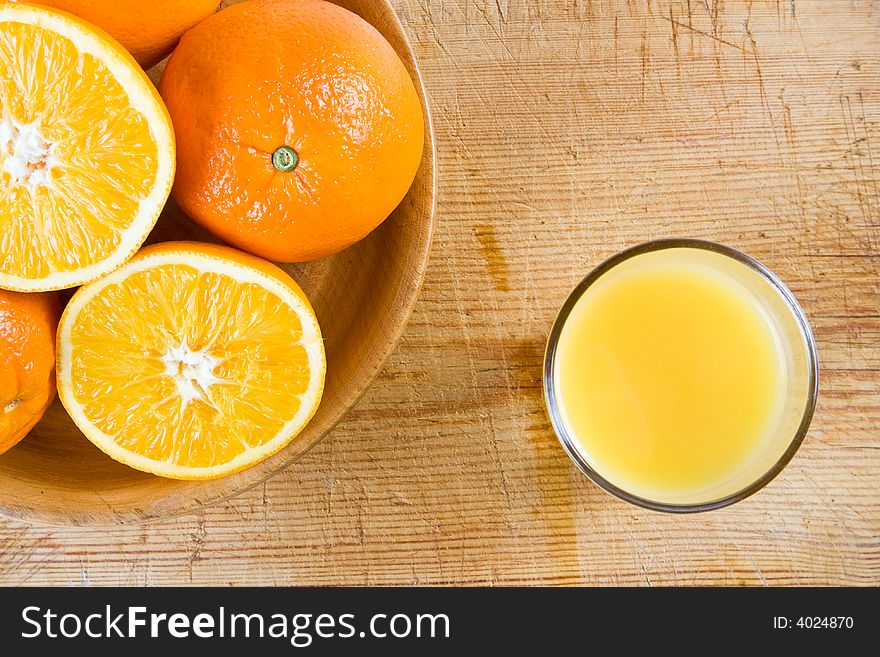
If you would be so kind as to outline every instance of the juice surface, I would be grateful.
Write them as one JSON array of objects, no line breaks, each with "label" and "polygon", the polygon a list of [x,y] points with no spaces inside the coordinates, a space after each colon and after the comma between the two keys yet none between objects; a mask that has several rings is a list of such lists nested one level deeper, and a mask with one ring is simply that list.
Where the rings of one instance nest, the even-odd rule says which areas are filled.
[{"label": "juice surface", "polygon": [[554,377],[561,414],[581,453],[600,475],[622,489],[650,500],[686,502],[736,479],[775,429],[785,401],[785,364],[783,348],[776,329],[758,301],[734,276],[704,259],[725,256],[703,253],[699,261],[687,257],[687,249],[670,249],[639,255],[607,272],[581,296],[566,321],[557,346]]}]

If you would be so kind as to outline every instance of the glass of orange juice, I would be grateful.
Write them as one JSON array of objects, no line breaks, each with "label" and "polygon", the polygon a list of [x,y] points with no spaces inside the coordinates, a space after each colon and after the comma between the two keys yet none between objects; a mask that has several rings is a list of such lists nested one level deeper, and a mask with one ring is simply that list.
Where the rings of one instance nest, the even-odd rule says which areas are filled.
[{"label": "glass of orange juice", "polygon": [[646,243],[613,256],[590,273],[574,290],[559,313],[548,340],[544,368],[544,390],[551,422],[562,444],[577,466],[602,488],[631,503],[665,512],[694,512],[715,509],[737,502],[761,489],[781,471],[800,446],[812,418],[818,391],[818,363],[815,342],[808,321],[789,289],[770,270],[743,253],[716,243],[687,239],[670,239]]}]

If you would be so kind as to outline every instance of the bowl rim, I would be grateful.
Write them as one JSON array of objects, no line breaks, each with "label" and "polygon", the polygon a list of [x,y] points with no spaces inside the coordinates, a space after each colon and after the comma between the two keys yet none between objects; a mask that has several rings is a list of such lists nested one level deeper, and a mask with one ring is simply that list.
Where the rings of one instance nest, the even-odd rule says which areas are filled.
[{"label": "bowl rim", "polygon": [[[580,471],[606,492],[633,505],[654,511],[675,514],[699,513],[723,508],[750,497],[775,479],[795,455],[807,434],[817,405],[819,390],[819,365],[816,341],[806,315],[792,292],[774,272],[750,256],[734,248],[712,241],[689,238],[665,238],[646,242],[624,250],[608,258],[591,271],[571,292],[556,317],[546,344],[543,372],[543,386],[545,407],[554,430],[563,448]],[[565,426],[557,399],[555,380],[556,350],[563,327],[572,310],[589,287],[610,270],[634,257],[648,253],[675,248],[700,249],[728,257],[744,265],[761,276],[780,294],[796,321],[806,348],[808,365],[807,397],[801,419],[785,452],[763,475],[747,486],[735,492],[707,502],[679,504],[656,501],[631,493],[612,483],[597,472],[575,446],[573,438]]]},{"label": "bowl rim", "polygon": [[[404,301],[395,326],[389,332],[385,348],[375,363],[373,372],[367,376],[362,387],[327,428],[289,458],[283,458],[284,454],[297,439],[273,456],[243,471],[217,480],[200,482],[207,486],[220,482],[231,482],[250,473],[257,473],[256,478],[240,486],[166,507],[159,501],[143,509],[118,511],[108,507],[108,513],[96,516],[77,517],[59,512],[37,512],[28,507],[0,505],[0,518],[28,524],[50,527],[86,527],[98,529],[125,526],[141,526],[179,518],[222,503],[260,486],[302,458],[334,431],[372,386],[398,345],[421,293],[430,258],[436,226],[436,213],[439,184],[438,177],[436,137],[429,93],[411,40],[402,21],[390,2],[386,0],[376,9],[389,19],[389,27],[396,32],[394,36],[401,46],[397,51],[413,80],[422,106],[425,132],[425,146],[420,167],[426,179],[425,189],[431,198],[421,211],[422,221],[418,244],[419,250],[410,276],[400,279],[395,291],[395,297]],[[272,459],[281,457],[277,463],[272,463]]]}]

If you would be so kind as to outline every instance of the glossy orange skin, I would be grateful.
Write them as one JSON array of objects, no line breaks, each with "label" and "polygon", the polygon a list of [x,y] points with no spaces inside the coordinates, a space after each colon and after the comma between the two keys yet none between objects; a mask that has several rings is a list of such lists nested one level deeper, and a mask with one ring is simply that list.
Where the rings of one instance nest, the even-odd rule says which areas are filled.
[{"label": "glossy orange skin", "polygon": [[[221,0],[25,0],[30,3],[48,6],[66,11],[98,26],[115,38],[131,53],[142,67],[146,69],[155,65],[171,53],[182,34],[216,11]],[[23,0],[9,0],[14,2]]]},{"label": "glossy orange skin", "polygon": [[[322,0],[254,0],[226,8],[186,34],[167,64],[159,88],[171,116],[177,140],[178,166],[173,195],[186,214],[228,243],[271,260],[286,262],[306,261],[333,254],[358,241],[383,222],[407,194],[422,158],[424,125],[419,95],[404,65],[389,43],[367,22],[347,10]],[[271,163],[274,150],[285,145],[295,150],[300,160],[293,171],[280,171]]]},{"label": "glossy orange skin", "polygon": [[17,444],[41,418],[55,397],[55,340],[60,311],[60,305],[56,293],[23,293],[0,290],[0,454]]}]

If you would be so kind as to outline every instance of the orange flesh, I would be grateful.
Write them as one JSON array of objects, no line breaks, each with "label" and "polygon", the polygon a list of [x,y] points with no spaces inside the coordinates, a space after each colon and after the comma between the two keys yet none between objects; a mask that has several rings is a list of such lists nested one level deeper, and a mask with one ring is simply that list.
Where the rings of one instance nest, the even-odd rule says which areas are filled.
[{"label": "orange flesh", "polygon": [[[70,272],[101,263],[120,248],[142,205],[156,185],[160,151],[147,118],[132,106],[132,99],[105,63],[94,55],[84,52],[66,36],[40,26],[8,19],[0,23],[0,153],[0,274],[31,280],[46,278],[56,272]],[[49,12],[32,8],[28,20],[36,20]],[[119,46],[103,44],[114,57]],[[10,5],[24,14],[26,6]]]},{"label": "orange flesh", "polygon": [[[98,429],[115,437],[118,445],[147,458],[189,467],[210,467],[230,461],[240,454],[273,438],[298,409],[309,382],[308,359],[302,341],[301,321],[295,312],[276,296],[255,284],[240,284],[224,274],[202,272],[184,265],[158,267],[129,276],[123,285],[110,286],[89,304],[72,331],[74,396]],[[206,354],[214,366],[199,372],[200,362],[179,365],[166,360],[170,351],[183,345],[189,353]]]}]

